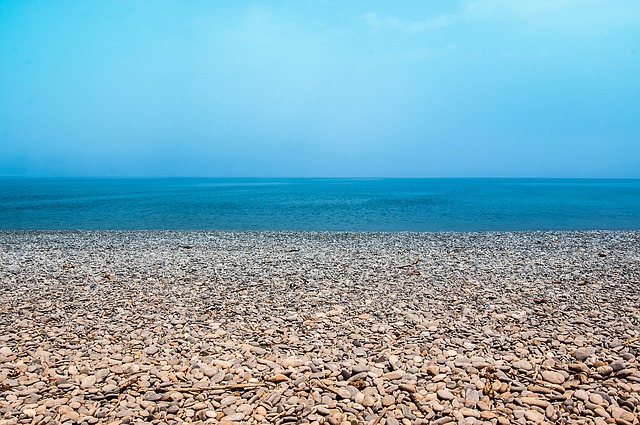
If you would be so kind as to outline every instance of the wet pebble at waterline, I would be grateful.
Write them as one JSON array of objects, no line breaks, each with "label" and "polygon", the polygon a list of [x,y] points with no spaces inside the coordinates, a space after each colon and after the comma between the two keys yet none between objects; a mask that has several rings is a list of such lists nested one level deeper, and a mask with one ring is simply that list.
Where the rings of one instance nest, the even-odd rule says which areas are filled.
[{"label": "wet pebble at waterline", "polygon": [[637,356],[640,349],[640,232],[435,233],[139,232],[0,232],[0,425],[19,423],[229,423],[394,424],[537,424],[541,423],[638,424],[640,381]]}]

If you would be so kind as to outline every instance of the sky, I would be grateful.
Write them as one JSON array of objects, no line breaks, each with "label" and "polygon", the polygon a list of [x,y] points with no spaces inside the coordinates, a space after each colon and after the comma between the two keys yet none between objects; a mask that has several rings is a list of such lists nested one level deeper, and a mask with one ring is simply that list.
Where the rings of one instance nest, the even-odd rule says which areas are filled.
[{"label": "sky", "polygon": [[108,0],[86,1],[0,0],[0,176],[267,177],[566,177],[640,178],[640,0],[459,0],[349,1],[311,0],[230,1]]}]

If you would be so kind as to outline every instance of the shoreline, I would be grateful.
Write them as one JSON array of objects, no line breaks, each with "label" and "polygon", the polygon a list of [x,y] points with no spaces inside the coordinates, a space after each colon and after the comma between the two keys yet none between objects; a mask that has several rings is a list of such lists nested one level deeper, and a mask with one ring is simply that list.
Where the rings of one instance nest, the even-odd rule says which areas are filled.
[{"label": "shoreline", "polygon": [[640,231],[408,232],[154,231],[0,231],[0,423],[115,423],[201,421],[205,423],[401,423],[581,423],[638,423],[640,376],[637,357],[640,352]]}]

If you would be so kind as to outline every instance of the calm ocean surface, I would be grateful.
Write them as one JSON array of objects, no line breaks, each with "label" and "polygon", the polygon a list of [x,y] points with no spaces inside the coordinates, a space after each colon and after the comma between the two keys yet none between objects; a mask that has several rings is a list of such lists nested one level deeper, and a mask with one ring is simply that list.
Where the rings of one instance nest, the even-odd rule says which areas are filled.
[{"label": "calm ocean surface", "polygon": [[552,179],[236,179],[180,178],[167,179],[53,178],[0,178],[0,230],[32,229],[119,229],[258,230],[407,231],[490,231],[628,229],[640,230],[640,180]]}]

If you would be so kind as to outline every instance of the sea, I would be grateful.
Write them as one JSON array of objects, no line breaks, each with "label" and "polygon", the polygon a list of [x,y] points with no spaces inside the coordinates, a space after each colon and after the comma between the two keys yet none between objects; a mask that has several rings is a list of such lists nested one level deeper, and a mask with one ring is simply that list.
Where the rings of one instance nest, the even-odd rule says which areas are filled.
[{"label": "sea", "polygon": [[303,178],[0,178],[0,230],[198,230],[279,231],[438,232],[601,230],[640,230],[640,179],[466,179],[331,178],[327,179]]}]

